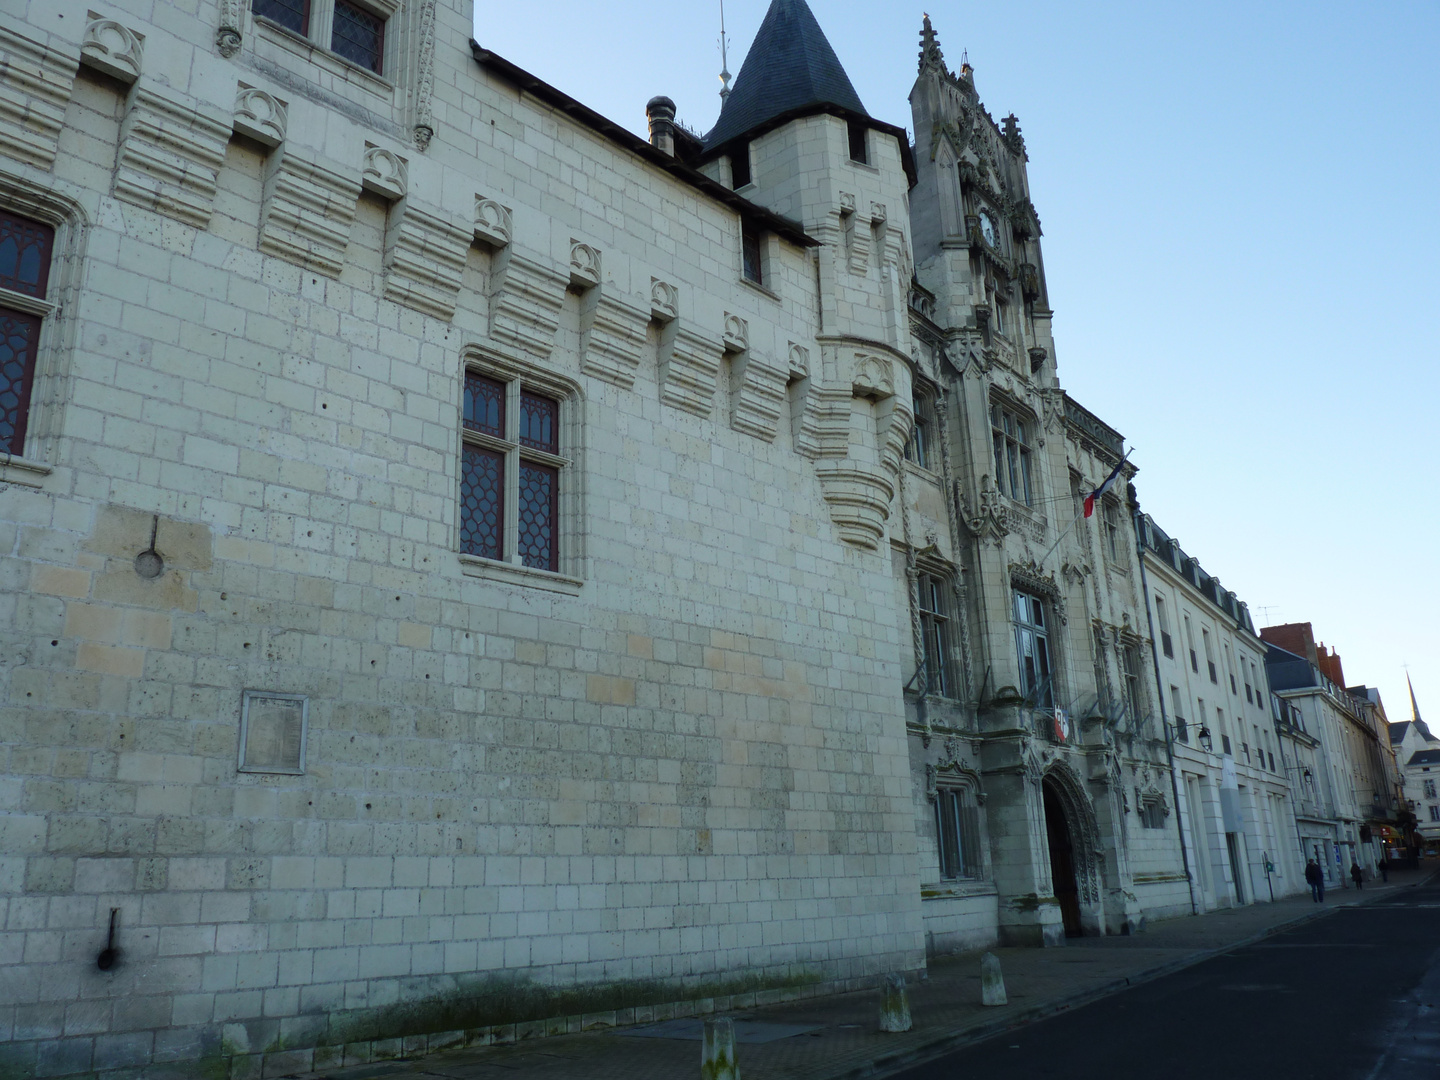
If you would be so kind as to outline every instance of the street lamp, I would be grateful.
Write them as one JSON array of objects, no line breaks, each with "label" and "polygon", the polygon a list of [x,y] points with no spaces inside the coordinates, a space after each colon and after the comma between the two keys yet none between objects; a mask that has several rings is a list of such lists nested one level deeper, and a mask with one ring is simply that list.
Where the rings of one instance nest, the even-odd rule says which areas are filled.
[{"label": "street lamp", "polygon": [[1197,738],[1203,750],[1208,754],[1213,751],[1213,738],[1209,728],[1203,725],[1198,733]]}]

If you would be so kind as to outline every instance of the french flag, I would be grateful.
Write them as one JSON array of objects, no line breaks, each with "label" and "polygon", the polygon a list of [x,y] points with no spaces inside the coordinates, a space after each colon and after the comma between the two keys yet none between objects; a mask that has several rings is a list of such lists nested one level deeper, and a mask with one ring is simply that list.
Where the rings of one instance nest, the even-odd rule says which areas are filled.
[{"label": "french flag", "polygon": [[1123,457],[1121,461],[1109,475],[1102,484],[1086,497],[1083,508],[1084,512],[1083,516],[1087,519],[1092,516],[1096,501],[1112,488],[1121,474],[1126,460]]}]

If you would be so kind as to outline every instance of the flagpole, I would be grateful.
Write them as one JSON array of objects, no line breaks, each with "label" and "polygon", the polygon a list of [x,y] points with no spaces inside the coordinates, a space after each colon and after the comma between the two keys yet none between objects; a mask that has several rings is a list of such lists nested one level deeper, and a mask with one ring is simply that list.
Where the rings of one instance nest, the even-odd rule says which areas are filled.
[{"label": "flagpole", "polygon": [[[1071,531],[1084,515],[1083,507],[1069,525],[1057,538],[1055,542],[1037,564],[1042,567],[1063,540]],[[1120,463],[1111,475],[1113,477],[1119,474],[1124,464],[1135,448],[1131,447],[1129,451],[1125,452]],[[1098,487],[1095,492],[1092,492],[1090,498],[1094,498],[1102,490]],[[1102,488],[1106,485],[1102,484]]]}]

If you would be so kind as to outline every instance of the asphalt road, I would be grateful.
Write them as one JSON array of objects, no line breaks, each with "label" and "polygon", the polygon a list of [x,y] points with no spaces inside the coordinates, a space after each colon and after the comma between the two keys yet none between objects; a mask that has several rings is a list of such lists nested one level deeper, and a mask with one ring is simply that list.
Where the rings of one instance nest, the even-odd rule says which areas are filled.
[{"label": "asphalt road", "polygon": [[895,1080],[953,1080],[978,1076],[1118,1080],[1162,1077],[1166,1080],[1415,1080],[1440,1078],[1440,883],[1403,889],[1381,901],[1357,908],[1342,908],[1327,917],[1146,984],[975,1045],[899,1074]]}]

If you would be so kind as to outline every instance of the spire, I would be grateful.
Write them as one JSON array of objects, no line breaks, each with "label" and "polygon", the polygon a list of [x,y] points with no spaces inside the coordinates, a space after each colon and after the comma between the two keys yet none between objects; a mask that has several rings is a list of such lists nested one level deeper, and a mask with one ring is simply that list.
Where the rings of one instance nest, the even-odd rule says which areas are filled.
[{"label": "spire", "polygon": [[725,98],[719,119],[704,141],[707,150],[759,129],[781,116],[802,115],[807,108],[820,113],[829,105],[863,116],[868,115],[837,57],[805,0],[773,0],[742,66],[731,93]]},{"label": "spire", "polygon": [[1418,726],[1422,723],[1413,686],[1407,671],[1407,686],[1409,689],[1412,705],[1412,720]]},{"label": "spire", "polygon": [[921,74],[930,68],[944,74],[949,75],[938,39],[933,28],[929,14],[925,12],[923,22],[919,68]]},{"label": "spire", "polygon": [[719,93],[723,103],[729,96],[731,92],[730,84],[733,77],[728,68],[728,39],[726,35],[723,0],[720,0],[720,13],[721,23],[720,46],[722,57],[722,70],[719,76],[722,88]]}]

